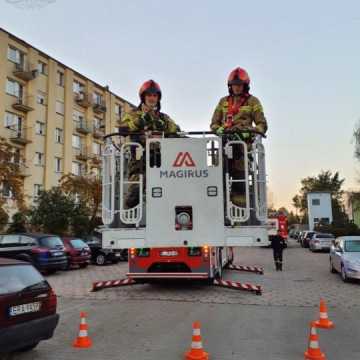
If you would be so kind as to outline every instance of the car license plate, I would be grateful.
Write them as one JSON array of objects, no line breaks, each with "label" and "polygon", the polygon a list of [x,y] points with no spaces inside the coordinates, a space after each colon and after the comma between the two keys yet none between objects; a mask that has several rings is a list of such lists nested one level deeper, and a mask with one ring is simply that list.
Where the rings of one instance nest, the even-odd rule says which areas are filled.
[{"label": "car license plate", "polygon": [[61,256],[64,254],[61,252],[55,252],[54,251],[53,256]]},{"label": "car license plate", "polygon": [[122,255],[119,253],[115,253],[116,258],[117,257],[120,257]]},{"label": "car license plate", "polygon": [[38,312],[40,309],[41,303],[39,302],[35,302],[33,303],[23,304],[15,306],[10,307],[9,314],[10,312],[10,316],[15,316],[24,314],[29,313]]},{"label": "car license plate", "polygon": [[171,257],[178,256],[178,252],[176,251],[161,251],[160,254],[160,256],[167,256]]}]

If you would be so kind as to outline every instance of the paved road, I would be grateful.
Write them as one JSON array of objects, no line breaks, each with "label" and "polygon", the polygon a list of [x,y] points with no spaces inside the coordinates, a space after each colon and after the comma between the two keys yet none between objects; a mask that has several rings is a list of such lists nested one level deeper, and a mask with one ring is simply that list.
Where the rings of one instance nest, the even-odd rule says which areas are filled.
[{"label": "paved road", "polygon": [[[264,285],[264,296],[218,288],[195,285],[137,285],[132,287],[109,289],[95,293],[88,293],[92,281],[120,278],[126,273],[126,264],[103,267],[91,267],[85,270],[76,270],[48,277],[59,296],[59,307],[61,321],[54,338],[39,345],[37,349],[26,354],[15,354],[11,360],[23,360],[122,359],[127,360],[180,359],[191,343],[191,323],[196,320],[201,320],[204,345],[212,359],[228,360],[232,359],[257,360],[261,359],[278,360],[302,359],[307,343],[309,321],[317,317],[317,306],[321,295],[328,301],[330,316],[337,326],[333,331],[320,331],[320,345],[329,360],[355,360],[360,358],[360,283],[343,284],[339,276],[330,273],[328,267],[328,254],[315,254],[300,248],[293,241],[285,255],[285,272],[274,272],[270,249],[242,249],[236,253],[236,262],[244,264],[261,265],[265,268],[265,276],[232,272],[227,272],[225,277],[241,281],[249,281]],[[71,343],[77,334],[80,310],[88,311],[89,317],[90,335],[95,345],[89,350],[76,350],[71,347]]]}]

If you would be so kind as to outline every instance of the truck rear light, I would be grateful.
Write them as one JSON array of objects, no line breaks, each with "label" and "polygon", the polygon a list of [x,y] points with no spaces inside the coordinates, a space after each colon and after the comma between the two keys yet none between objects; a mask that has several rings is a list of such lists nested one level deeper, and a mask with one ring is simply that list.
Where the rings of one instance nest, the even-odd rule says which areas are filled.
[{"label": "truck rear light", "polygon": [[203,252],[204,258],[208,258],[209,256],[209,248],[206,244],[204,247],[203,245]]},{"label": "truck rear light", "polygon": [[149,257],[150,255],[150,248],[138,248],[140,249],[136,249],[136,255],[139,257]]},{"label": "truck rear light", "polygon": [[202,255],[202,251],[201,247],[189,247],[188,250],[188,256],[200,256]]},{"label": "truck rear light", "polygon": [[136,249],[134,248],[130,248],[130,256],[133,260],[135,258],[136,254]]}]

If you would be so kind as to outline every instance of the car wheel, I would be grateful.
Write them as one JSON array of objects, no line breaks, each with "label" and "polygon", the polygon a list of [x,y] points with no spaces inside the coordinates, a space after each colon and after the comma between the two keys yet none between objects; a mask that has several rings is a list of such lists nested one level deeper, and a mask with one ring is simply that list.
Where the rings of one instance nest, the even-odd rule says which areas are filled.
[{"label": "car wheel", "polygon": [[102,266],[105,265],[106,261],[105,255],[103,254],[99,254],[96,256],[95,263],[96,261],[96,265]]},{"label": "car wheel", "polygon": [[40,342],[36,342],[32,344],[21,348],[19,349],[17,349],[17,351],[22,352],[29,351],[35,348],[39,343]]},{"label": "car wheel", "polygon": [[46,270],[47,274],[53,274],[57,272],[57,269],[50,269]]},{"label": "car wheel", "polygon": [[335,269],[331,260],[330,258],[330,272],[332,273],[336,273],[336,269]]},{"label": "car wheel", "polygon": [[343,282],[347,282],[348,281],[348,277],[347,277],[345,269],[343,265],[341,267],[341,277],[343,281]]}]

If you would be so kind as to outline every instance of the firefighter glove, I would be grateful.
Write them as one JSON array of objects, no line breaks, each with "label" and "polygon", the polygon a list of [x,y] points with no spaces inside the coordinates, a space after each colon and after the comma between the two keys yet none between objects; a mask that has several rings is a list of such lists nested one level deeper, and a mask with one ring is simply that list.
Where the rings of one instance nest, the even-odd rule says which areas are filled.
[{"label": "firefighter glove", "polygon": [[223,135],[224,131],[224,127],[220,127],[216,130],[216,134],[219,136]]}]

